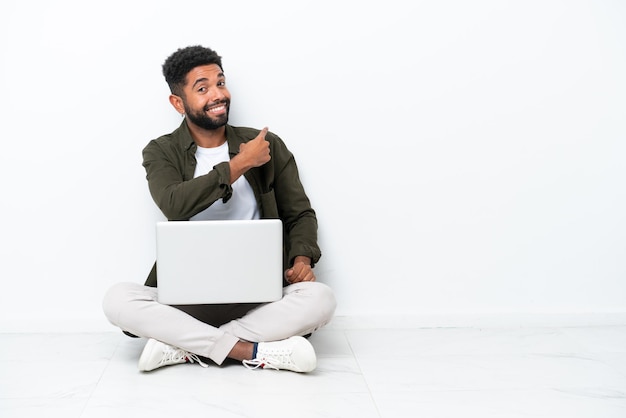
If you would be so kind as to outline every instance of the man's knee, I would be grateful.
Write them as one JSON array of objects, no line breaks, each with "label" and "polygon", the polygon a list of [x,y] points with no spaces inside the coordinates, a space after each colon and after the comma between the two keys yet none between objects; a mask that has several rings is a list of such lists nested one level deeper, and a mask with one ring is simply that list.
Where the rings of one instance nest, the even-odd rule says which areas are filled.
[{"label": "man's knee", "polygon": [[292,285],[297,293],[303,292],[302,293],[306,302],[303,307],[307,311],[305,315],[313,320],[317,318],[314,322],[323,323],[330,321],[335,311],[337,303],[333,290],[326,284],[319,282],[303,282]]},{"label": "man's knee", "polygon": [[102,307],[105,315],[110,322],[117,325],[120,313],[127,303],[133,299],[133,293],[136,293],[140,286],[135,283],[130,283],[122,282],[111,286],[105,294],[102,303]]},{"label": "man's knee", "polygon": [[329,319],[333,316],[337,305],[336,299],[333,291],[328,285],[318,282],[314,282],[314,288],[317,295],[317,299],[319,304],[318,307],[322,312],[323,316]]}]

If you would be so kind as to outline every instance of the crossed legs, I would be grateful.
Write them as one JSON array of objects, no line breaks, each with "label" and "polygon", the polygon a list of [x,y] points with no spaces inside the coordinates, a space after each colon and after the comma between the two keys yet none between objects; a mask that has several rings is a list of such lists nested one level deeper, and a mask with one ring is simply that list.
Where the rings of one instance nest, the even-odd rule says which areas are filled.
[{"label": "crossed legs", "polygon": [[[334,313],[336,302],[331,289],[323,283],[315,282],[301,282],[283,288],[283,297],[279,301],[258,305],[242,315],[218,326],[211,325],[176,307],[160,304],[157,300],[157,289],[133,283],[118,283],[110,288],[103,301],[103,309],[108,321],[124,330],[140,337],[150,338],[194,354],[209,358],[217,364],[222,364],[227,357],[239,360],[247,360],[252,358],[255,342],[279,341],[294,336],[310,334],[328,323]],[[230,309],[227,305],[222,309]]]}]

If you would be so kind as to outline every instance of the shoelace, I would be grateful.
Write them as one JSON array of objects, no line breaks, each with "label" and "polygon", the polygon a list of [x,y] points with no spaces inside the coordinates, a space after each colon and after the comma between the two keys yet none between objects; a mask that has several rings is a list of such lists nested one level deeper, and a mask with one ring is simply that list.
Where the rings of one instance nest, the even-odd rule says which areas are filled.
[{"label": "shoelace", "polygon": [[187,359],[192,363],[194,363],[194,360],[201,366],[204,368],[208,368],[208,364],[205,363],[201,361],[199,357],[196,355],[191,353],[187,353]]},{"label": "shoelace", "polygon": [[242,362],[245,367],[252,370],[260,367],[263,368],[270,368],[276,370],[280,370],[281,366],[289,365],[293,365],[293,362],[291,358],[291,350],[280,350],[268,354],[261,357],[257,356],[257,358],[250,360],[245,360]]},{"label": "shoelace", "polygon": [[176,349],[170,346],[164,345],[163,352],[164,355],[159,364],[180,363],[184,361],[188,361],[192,363],[196,362],[203,367],[207,369],[208,365],[201,361],[199,357],[195,354],[189,353],[181,349]]},{"label": "shoelace", "polygon": [[243,364],[247,369],[253,370],[259,368],[270,368],[275,370],[279,370],[279,367],[276,367],[275,364],[279,364],[278,360],[270,358],[263,358],[261,359],[257,358],[252,360],[243,360]]}]

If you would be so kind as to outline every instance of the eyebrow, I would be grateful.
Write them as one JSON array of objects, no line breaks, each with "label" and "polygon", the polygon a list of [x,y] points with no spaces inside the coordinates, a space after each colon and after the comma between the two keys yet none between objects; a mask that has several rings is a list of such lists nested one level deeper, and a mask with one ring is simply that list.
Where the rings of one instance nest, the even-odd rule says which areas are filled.
[{"label": "eyebrow", "polygon": [[[203,82],[208,81],[208,78],[205,77],[197,79],[193,84],[192,87],[194,87],[199,83]],[[219,79],[224,79],[225,77],[224,73],[219,73],[217,77]]]}]

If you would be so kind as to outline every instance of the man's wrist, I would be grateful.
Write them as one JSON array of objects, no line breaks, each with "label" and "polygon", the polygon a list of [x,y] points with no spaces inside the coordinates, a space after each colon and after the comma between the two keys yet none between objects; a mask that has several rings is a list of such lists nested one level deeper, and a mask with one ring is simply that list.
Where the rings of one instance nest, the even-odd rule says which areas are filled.
[{"label": "man's wrist", "polygon": [[311,264],[311,258],[307,256],[296,256],[294,259],[294,265],[297,263],[301,262],[305,264],[310,266]]}]

